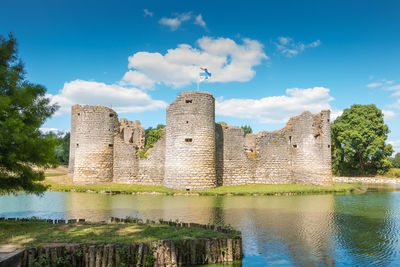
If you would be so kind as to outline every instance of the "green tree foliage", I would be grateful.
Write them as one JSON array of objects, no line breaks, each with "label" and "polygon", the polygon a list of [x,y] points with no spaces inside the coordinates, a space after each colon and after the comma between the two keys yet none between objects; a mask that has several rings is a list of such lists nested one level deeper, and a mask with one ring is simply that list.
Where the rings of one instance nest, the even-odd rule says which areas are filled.
[{"label": "green tree foliage", "polygon": [[392,146],[385,143],[389,130],[388,126],[384,123],[383,114],[375,105],[354,105],[349,109],[345,109],[342,115],[335,120],[331,125],[332,145],[332,164],[333,172],[338,175],[347,175],[382,174],[388,171],[391,165],[388,158],[393,152]]},{"label": "green tree foliage", "polygon": [[70,139],[70,133],[68,133],[63,136],[64,137],[60,136],[58,138],[58,142],[59,142],[55,149],[56,149],[56,156],[63,165],[68,165],[69,161],[69,157]]},{"label": "green tree foliage", "polygon": [[395,168],[400,168],[400,153],[397,153],[394,158],[391,158],[392,167]]},{"label": "green tree foliage", "polygon": [[244,136],[246,136],[246,135],[251,133],[253,132],[251,127],[249,125],[245,125],[240,127],[244,130]]},{"label": "green tree foliage", "polygon": [[157,130],[162,129],[166,126],[162,124],[159,124],[155,127],[157,128],[148,127],[150,128],[145,129],[145,146],[147,143],[148,138],[149,140],[150,132],[153,130]]},{"label": "green tree foliage", "polygon": [[227,126],[228,124],[226,122],[221,121],[219,122],[216,123],[224,126]]},{"label": "green tree foliage", "polygon": [[42,86],[31,83],[24,78],[24,67],[17,55],[17,46],[16,39],[10,34],[8,40],[0,35],[0,193],[10,193],[22,190],[31,193],[38,193],[42,192],[47,188],[38,182],[44,179],[44,172],[31,168],[34,166],[41,168],[48,168],[56,165],[58,161],[55,156],[55,146],[58,140],[53,136],[40,134],[39,127],[56,111],[57,106],[49,104],[49,99],[45,97],[46,89]]},{"label": "green tree foliage", "polygon": [[147,158],[148,153],[146,152],[151,148],[152,148],[157,141],[161,138],[163,129],[166,126],[162,124],[158,124],[156,128],[153,129],[152,127],[147,128],[145,131],[145,146],[139,153],[140,158]]}]

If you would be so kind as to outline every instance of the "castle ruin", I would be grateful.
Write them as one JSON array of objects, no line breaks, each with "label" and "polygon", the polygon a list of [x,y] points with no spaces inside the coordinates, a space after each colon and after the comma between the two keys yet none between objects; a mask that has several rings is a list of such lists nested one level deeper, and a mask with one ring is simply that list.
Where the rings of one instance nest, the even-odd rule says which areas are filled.
[{"label": "castle ruin", "polygon": [[118,183],[152,185],[163,185],[169,188],[188,190],[211,188],[224,185],[265,184],[289,184],[332,185],[331,169],[330,110],[325,110],[313,115],[307,111],[298,116],[291,118],[283,129],[271,132],[264,131],[257,134],[245,134],[241,128],[215,123],[215,99],[211,94],[204,92],[183,92],[167,107],[166,124],[161,137],[149,151],[146,158],[139,157],[139,151],[145,147],[145,132],[139,121],[132,122],[126,119],[118,120],[118,114],[111,109],[103,106],[73,105],[71,113],[71,128],[69,173],[73,174],[73,181],[80,183]]}]

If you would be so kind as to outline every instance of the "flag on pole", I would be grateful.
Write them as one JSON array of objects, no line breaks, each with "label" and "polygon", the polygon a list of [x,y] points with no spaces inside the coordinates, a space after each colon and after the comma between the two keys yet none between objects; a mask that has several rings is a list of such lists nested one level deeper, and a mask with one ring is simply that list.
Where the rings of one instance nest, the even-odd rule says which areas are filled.
[{"label": "flag on pole", "polygon": [[197,82],[197,91],[199,91],[199,85],[200,81],[202,81],[207,80],[210,76],[211,78],[211,74],[212,73],[208,72],[207,68],[200,68],[201,72],[199,74],[199,80]]},{"label": "flag on pole", "polygon": [[211,74],[212,73],[208,72],[207,68],[200,68],[201,72],[200,73],[200,81],[202,81],[207,80],[210,76],[211,78]]}]

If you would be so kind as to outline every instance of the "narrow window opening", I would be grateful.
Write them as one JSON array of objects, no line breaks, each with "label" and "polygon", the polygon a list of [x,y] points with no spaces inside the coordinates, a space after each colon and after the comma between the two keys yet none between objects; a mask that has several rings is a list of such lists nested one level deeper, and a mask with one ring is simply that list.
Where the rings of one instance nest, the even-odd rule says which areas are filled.
[{"label": "narrow window opening", "polygon": [[80,113],[77,113],[78,116],[80,116]]},{"label": "narrow window opening", "polygon": [[330,119],[327,119],[327,122],[330,122]]},{"label": "narrow window opening", "polygon": [[330,148],[330,145],[328,145],[328,148]]},{"label": "narrow window opening", "polygon": [[297,148],[297,145],[293,145],[294,148]]},{"label": "narrow window opening", "polygon": [[186,124],[188,124],[188,121],[186,121]]},{"label": "narrow window opening", "polygon": [[289,136],[289,142],[290,144],[292,140],[292,136]]},{"label": "narrow window opening", "polygon": [[192,142],[192,138],[185,138],[185,142]]},{"label": "narrow window opening", "polygon": [[76,147],[79,147],[79,144],[76,144]]},{"label": "narrow window opening", "polygon": [[186,100],[186,103],[192,103],[192,100]]},{"label": "narrow window opening", "polygon": [[114,117],[114,114],[110,113],[109,115],[110,117]]},{"label": "narrow window opening", "polygon": [[113,144],[110,144],[107,146],[112,147],[113,147]]}]

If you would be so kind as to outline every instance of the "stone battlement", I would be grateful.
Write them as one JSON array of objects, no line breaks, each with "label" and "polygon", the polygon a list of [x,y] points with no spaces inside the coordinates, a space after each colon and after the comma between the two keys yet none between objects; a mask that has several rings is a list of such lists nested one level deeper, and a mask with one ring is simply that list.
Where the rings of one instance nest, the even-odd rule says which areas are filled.
[{"label": "stone battlement", "polygon": [[167,108],[166,126],[161,137],[144,158],[139,157],[139,151],[143,149],[145,144],[145,132],[139,121],[133,122],[123,118],[119,122],[117,113],[111,109],[103,106],[73,105],[71,115],[71,135],[69,172],[74,174],[74,181],[81,183],[95,183],[110,182],[155,185],[163,185],[170,188],[188,190],[210,188],[223,185],[264,184],[288,184],[292,183],[303,184],[332,185],[331,166],[330,116],[329,109],[316,114],[306,111],[299,115],[291,118],[283,129],[270,132],[265,130],[257,134],[244,135],[243,129],[237,127],[215,123],[215,99],[211,93],[193,91],[181,93]]}]

